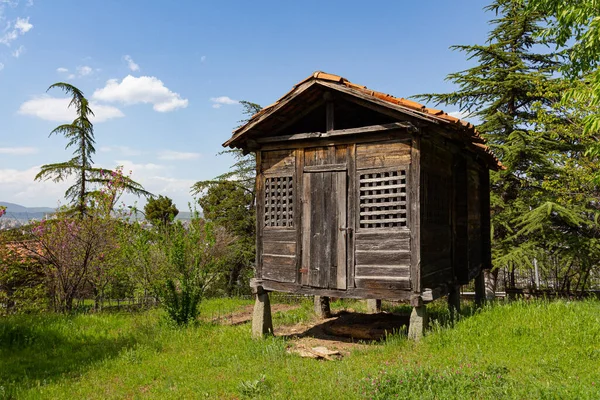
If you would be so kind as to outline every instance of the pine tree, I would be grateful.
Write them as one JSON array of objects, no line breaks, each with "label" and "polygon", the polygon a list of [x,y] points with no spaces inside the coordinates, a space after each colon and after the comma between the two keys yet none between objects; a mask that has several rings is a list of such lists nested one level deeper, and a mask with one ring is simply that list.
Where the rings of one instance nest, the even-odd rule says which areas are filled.
[{"label": "pine tree", "polygon": [[[538,35],[542,32],[540,13],[525,12],[527,6],[518,0],[497,0],[485,8],[486,11],[495,13],[496,17],[490,22],[493,27],[484,45],[459,45],[452,48],[466,53],[468,59],[476,61],[477,65],[466,70],[451,74],[446,78],[458,85],[458,91],[447,94],[424,94],[416,97],[429,101],[457,106],[472,118],[483,121],[477,128],[488,141],[489,145],[507,169],[491,174],[492,193],[491,197],[494,262],[522,244],[522,238],[514,235],[514,220],[535,206],[545,190],[541,184],[545,176],[553,174],[558,167],[545,156],[561,145],[545,133],[532,130],[536,117],[536,107],[548,108],[556,101],[544,96],[545,89],[556,79],[555,74],[560,66],[561,55],[550,51],[550,43]],[[496,268],[505,266],[495,263]]]},{"label": "pine tree", "polygon": [[[65,198],[73,204],[75,210],[81,217],[87,213],[88,200],[94,193],[90,184],[107,184],[113,171],[93,167],[92,155],[96,152],[94,146],[95,142],[93,125],[89,118],[95,115],[90,107],[89,102],[81,90],[70,84],[59,82],[50,86],[48,90],[57,88],[72,96],[69,107],[75,107],[76,117],[72,123],[58,126],[49,135],[62,134],[68,139],[67,148],[75,145],[74,156],[71,160],[65,162],[43,165],[40,172],[36,175],[35,180],[47,180],[51,179],[55,182],[60,182],[73,174],[76,178],[76,182],[65,192]],[[151,196],[140,184],[124,176],[123,190],[138,195]]]}]

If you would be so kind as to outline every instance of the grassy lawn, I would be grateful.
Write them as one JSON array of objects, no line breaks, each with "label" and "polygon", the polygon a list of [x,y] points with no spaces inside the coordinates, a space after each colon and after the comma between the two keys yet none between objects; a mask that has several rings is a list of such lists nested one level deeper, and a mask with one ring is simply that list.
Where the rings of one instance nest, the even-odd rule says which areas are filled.
[{"label": "grassy lawn", "polygon": [[[547,398],[600,399],[600,301],[575,302],[548,302],[515,303],[491,307],[461,320],[453,329],[435,322],[429,335],[419,344],[410,343],[401,335],[390,336],[387,341],[354,352],[340,361],[317,361],[286,353],[288,342],[280,337],[258,341],[250,340],[250,325],[227,326],[205,323],[181,329],[170,327],[159,309],[135,314],[94,314],[71,316],[19,316],[0,319],[0,398],[91,398],[274,398],[279,399],[432,398]],[[202,303],[202,313],[209,316],[227,313],[252,303],[246,300],[213,300]],[[312,303],[306,301],[298,309],[275,315],[275,325],[291,324],[311,318]],[[340,302],[334,306],[362,309],[362,303]],[[431,309],[443,322],[445,314],[440,303]]]}]

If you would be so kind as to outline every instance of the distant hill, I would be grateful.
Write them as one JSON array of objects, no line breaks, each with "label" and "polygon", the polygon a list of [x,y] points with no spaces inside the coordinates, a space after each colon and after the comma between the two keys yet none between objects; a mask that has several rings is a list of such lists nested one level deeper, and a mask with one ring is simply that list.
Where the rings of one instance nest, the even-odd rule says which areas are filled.
[{"label": "distant hill", "polygon": [[10,219],[22,221],[28,221],[32,219],[43,219],[47,215],[51,214],[55,212],[55,208],[43,207],[27,207],[12,203],[0,201],[0,206],[6,206],[6,214],[1,218],[6,219]]},{"label": "distant hill", "polygon": [[[1,218],[0,222],[4,221],[8,222],[9,220],[20,224],[24,224],[31,220],[41,220],[46,216],[55,212],[55,208],[43,207],[26,207],[18,204],[0,201],[0,206],[6,206],[6,214]],[[180,211],[176,219],[179,220],[191,220],[191,212]],[[141,211],[138,215],[138,219],[143,219],[144,217]]]}]

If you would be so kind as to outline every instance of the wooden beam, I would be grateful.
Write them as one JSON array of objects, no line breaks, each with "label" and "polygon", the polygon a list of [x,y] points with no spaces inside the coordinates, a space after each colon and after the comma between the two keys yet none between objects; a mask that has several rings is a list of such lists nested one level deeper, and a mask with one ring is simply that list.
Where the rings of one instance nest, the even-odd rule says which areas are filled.
[{"label": "wooden beam", "polygon": [[330,132],[334,131],[335,122],[334,115],[334,108],[333,95],[329,92],[325,92],[323,97],[326,102],[326,132]]},{"label": "wooden beam", "polygon": [[263,280],[263,286],[265,290],[292,293],[297,294],[323,296],[339,298],[372,299],[386,299],[392,301],[407,301],[411,299],[414,294],[409,290],[389,289],[367,288],[350,288],[349,286],[347,290],[342,290],[319,288],[304,286],[292,283],[285,283],[267,280]]},{"label": "wooden beam", "polygon": [[304,149],[295,149],[295,155],[296,159],[295,166],[296,170],[294,176],[295,187],[294,192],[294,224],[296,232],[296,271],[297,277],[296,282],[303,282],[303,276],[307,275],[301,272],[303,257],[303,231],[302,227],[304,207],[303,206],[303,179],[304,157]]},{"label": "wooden beam", "polygon": [[264,183],[264,177],[262,173],[262,155],[261,151],[256,151],[256,180],[255,184],[256,208],[256,251],[255,278],[262,279],[262,251],[263,239],[264,217],[265,209],[264,198],[265,192]]},{"label": "wooden beam", "polygon": [[292,92],[288,93],[288,97],[285,96],[267,110],[254,121],[250,122],[235,132],[233,136],[223,144],[224,148],[230,146],[241,136],[246,132],[250,130],[260,123],[287,104],[292,100],[311,87],[317,82],[315,81],[308,81],[293,90]]},{"label": "wooden beam", "polygon": [[260,144],[288,141],[305,140],[309,140],[325,138],[363,134],[367,133],[384,132],[402,129],[413,132],[417,130],[410,122],[395,122],[394,123],[379,125],[374,125],[356,128],[336,130],[332,130],[324,133],[325,132],[300,133],[291,135],[275,136],[261,138],[257,138],[256,142]]},{"label": "wooden beam", "polygon": [[304,172],[321,172],[342,171],[346,171],[347,169],[347,165],[346,163],[343,163],[339,164],[330,164],[320,165],[308,166],[304,166]]},{"label": "wooden beam", "polygon": [[348,208],[347,223],[349,228],[347,236],[347,288],[351,289],[355,288],[355,233],[357,229],[356,222],[356,204],[359,193],[356,187],[356,167],[355,163],[356,151],[356,144],[352,143],[347,146],[347,155],[346,157],[348,169]]},{"label": "wooden beam", "polygon": [[411,284],[413,292],[417,294],[421,292],[421,214],[421,197],[420,193],[421,181],[421,139],[420,135],[415,134],[412,139],[410,172],[408,194],[408,200],[410,204],[409,217],[409,227],[411,234],[410,248],[411,254]]},{"label": "wooden beam", "polygon": [[309,141],[296,141],[268,143],[261,145],[261,150],[265,151],[270,150],[276,150],[293,149],[319,147],[326,147],[347,144],[347,145],[363,143],[388,143],[386,142],[392,143],[400,141],[410,140],[413,135],[405,130],[391,130],[393,131],[376,132],[369,135],[357,136],[346,136],[322,138],[316,139]]}]

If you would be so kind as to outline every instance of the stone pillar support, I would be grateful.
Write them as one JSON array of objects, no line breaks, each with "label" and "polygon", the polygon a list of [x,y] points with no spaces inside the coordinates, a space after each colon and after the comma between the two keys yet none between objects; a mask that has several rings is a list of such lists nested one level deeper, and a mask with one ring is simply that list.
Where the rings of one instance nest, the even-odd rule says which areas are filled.
[{"label": "stone pillar support", "polygon": [[419,341],[423,337],[428,324],[428,320],[427,309],[421,297],[417,297],[410,300],[413,307],[410,319],[408,330],[408,337],[410,340]]},{"label": "stone pillar support", "polygon": [[381,311],[381,300],[379,299],[367,299],[367,313],[369,314],[373,314],[380,313]]},{"label": "stone pillar support", "polygon": [[321,296],[314,296],[314,310],[317,317],[322,319],[324,318],[328,318],[332,317],[330,307],[330,301],[329,297]]},{"label": "stone pillar support", "polygon": [[264,336],[273,334],[273,327],[270,303],[268,292],[263,289],[260,281],[253,280],[251,283],[252,290],[255,296],[255,302],[252,320],[252,337],[255,339],[263,338]]}]

